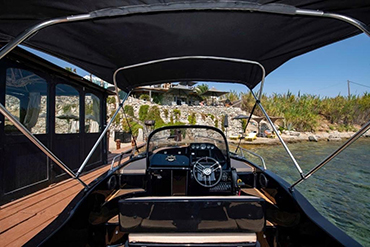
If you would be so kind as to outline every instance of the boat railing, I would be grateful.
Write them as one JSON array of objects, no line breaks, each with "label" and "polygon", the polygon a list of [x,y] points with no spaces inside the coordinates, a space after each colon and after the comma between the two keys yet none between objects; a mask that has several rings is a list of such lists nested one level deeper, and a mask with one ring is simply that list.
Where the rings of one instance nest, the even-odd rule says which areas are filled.
[{"label": "boat railing", "polygon": [[260,167],[264,170],[267,170],[267,167],[265,162],[262,156],[259,155],[247,149],[243,148],[239,146],[239,148],[237,145],[230,143],[229,146],[233,146],[238,148],[236,150],[237,154],[236,152],[237,156],[238,154],[239,153],[241,157],[246,158],[245,156],[245,152],[246,153],[252,154],[251,155],[256,157],[261,161],[262,165],[262,167]]},{"label": "boat railing", "polygon": [[113,170],[114,166],[115,162],[116,164],[116,159],[119,158],[118,163],[118,165],[120,165],[124,154],[123,152],[115,156],[112,160],[110,170]]}]

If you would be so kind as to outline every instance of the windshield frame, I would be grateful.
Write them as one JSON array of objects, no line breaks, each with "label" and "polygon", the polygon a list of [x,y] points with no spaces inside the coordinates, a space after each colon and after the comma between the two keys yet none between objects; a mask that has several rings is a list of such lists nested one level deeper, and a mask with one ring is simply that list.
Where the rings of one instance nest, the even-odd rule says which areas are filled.
[{"label": "windshield frame", "polygon": [[222,137],[225,144],[226,152],[226,159],[228,164],[230,164],[230,152],[228,142],[225,135],[221,130],[217,128],[212,126],[202,125],[169,125],[171,126],[167,126],[156,129],[151,132],[148,137],[146,145],[146,154],[147,164],[149,164],[150,148],[150,141],[153,136],[157,133],[162,131],[174,129],[209,129],[214,131],[220,134]]}]

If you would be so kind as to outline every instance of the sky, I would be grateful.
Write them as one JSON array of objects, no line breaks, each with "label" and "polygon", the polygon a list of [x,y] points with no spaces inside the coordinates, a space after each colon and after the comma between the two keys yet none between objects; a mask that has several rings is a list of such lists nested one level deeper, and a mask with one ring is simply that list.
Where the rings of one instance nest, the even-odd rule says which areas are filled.
[{"label": "sky", "polygon": [[[370,37],[362,34],[313,51],[292,59],[287,62],[267,76],[265,82],[264,91],[268,96],[274,93],[283,94],[289,91],[297,95],[298,93],[332,97],[339,95],[348,95],[347,79],[350,81],[350,94],[361,95],[365,92],[370,92]],[[208,84],[223,91],[236,90],[237,92],[247,90],[245,86],[233,84],[233,86],[227,85],[220,85],[217,83]]]},{"label": "sky", "polygon": [[[338,95],[348,96],[348,79],[350,82],[350,93],[356,95],[362,95],[366,92],[370,92],[370,37],[363,34],[338,42],[292,59],[268,75],[265,82],[264,93],[270,95],[274,93],[283,94],[289,91],[295,94],[309,94],[318,95],[322,97],[334,97]],[[49,55],[33,50],[34,53],[64,68],[69,67],[76,68],[79,75],[84,76],[90,73],[66,62]],[[210,87],[214,87],[222,91],[227,91],[234,90],[238,92],[246,92],[247,88],[243,85],[233,84],[207,83]]]}]

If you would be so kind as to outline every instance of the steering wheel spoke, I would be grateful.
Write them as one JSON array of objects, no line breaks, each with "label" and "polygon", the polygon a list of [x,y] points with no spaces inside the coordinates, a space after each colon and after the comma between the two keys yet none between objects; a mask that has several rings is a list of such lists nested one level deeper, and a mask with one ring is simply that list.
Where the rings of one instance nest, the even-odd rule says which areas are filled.
[{"label": "steering wheel spoke", "polygon": [[[203,157],[196,161],[193,167],[193,174],[195,179],[201,186],[206,187],[213,187],[217,185],[220,181],[222,176],[222,167],[218,161],[213,158],[209,157]],[[211,166],[208,164],[212,162]]]}]

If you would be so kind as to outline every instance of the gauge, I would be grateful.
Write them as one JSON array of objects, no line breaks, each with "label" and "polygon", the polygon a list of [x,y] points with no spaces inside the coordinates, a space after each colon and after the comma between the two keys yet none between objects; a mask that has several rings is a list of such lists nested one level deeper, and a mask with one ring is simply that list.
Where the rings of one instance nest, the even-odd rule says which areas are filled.
[{"label": "gauge", "polygon": [[211,146],[209,145],[207,145],[207,149],[211,149]]},{"label": "gauge", "polygon": [[200,147],[202,150],[206,149],[206,144],[201,144]]},{"label": "gauge", "polygon": [[199,149],[200,148],[199,145],[196,145],[196,149]]},{"label": "gauge", "polygon": [[214,146],[211,146],[211,149],[214,149]]},{"label": "gauge", "polygon": [[195,149],[197,147],[194,145],[195,144],[191,145],[191,149]]}]

